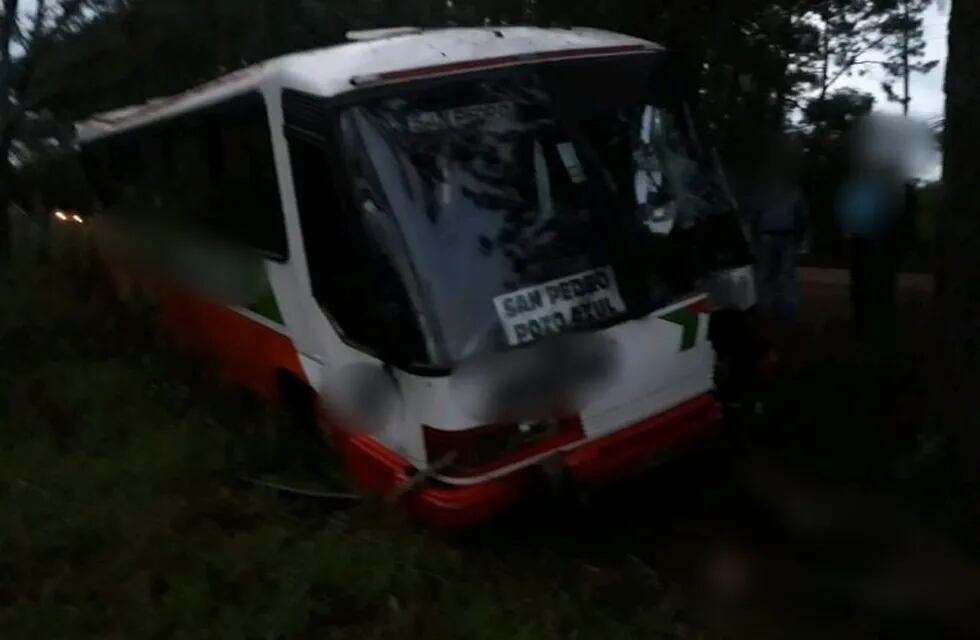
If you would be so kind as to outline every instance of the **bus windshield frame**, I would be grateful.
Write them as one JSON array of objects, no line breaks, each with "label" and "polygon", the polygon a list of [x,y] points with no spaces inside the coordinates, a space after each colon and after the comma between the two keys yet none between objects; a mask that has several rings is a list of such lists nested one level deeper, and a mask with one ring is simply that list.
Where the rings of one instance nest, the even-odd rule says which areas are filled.
[{"label": "bus windshield frame", "polygon": [[[365,88],[323,102],[320,121],[297,122],[286,112],[287,131],[316,129],[333,158],[331,173],[351,229],[364,236],[350,239],[361,249],[365,264],[353,265],[346,277],[358,279],[386,303],[344,322],[336,300],[317,299],[351,342],[404,370],[445,373],[463,361],[532,343],[553,334],[596,330],[646,315],[691,292],[708,268],[695,245],[702,220],[734,211],[712,166],[697,148],[690,112],[670,84],[662,51],[581,60],[542,62]],[[364,331],[349,331],[355,323],[374,327]],[[335,276],[311,273],[315,291],[316,281]],[[316,250],[316,238],[305,238],[309,250]]]}]

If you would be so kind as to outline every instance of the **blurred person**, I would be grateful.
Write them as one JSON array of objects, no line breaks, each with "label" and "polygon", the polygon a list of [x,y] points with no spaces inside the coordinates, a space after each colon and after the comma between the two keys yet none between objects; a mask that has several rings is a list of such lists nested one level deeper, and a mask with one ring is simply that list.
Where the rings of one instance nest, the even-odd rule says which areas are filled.
[{"label": "blurred person", "polygon": [[755,260],[755,275],[759,309],[764,313],[788,320],[796,318],[799,300],[796,272],[798,256],[804,245],[807,227],[807,206],[795,176],[794,164],[786,153],[778,153],[767,166],[749,205],[747,213]]},{"label": "blurred person", "polygon": [[849,243],[850,263],[852,324],[858,337],[885,345],[890,344],[894,333],[897,282],[898,272],[912,236],[917,196],[915,186],[904,177],[899,168],[889,163],[858,158],[850,178],[845,181],[837,198],[837,213],[842,233]]}]

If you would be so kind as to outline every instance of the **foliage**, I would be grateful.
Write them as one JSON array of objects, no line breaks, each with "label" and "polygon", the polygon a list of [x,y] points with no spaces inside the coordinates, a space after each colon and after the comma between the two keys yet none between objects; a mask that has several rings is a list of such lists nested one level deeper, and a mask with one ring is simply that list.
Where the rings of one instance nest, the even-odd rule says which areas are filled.
[{"label": "foliage", "polygon": [[[22,122],[28,113],[65,128],[91,114],[172,94],[253,63],[289,52],[341,42],[348,29],[414,24],[429,26],[517,23],[548,25],[582,24],[622,31],[664,43],[676,55],[706,139],[718,148],[736,183],[753,181],[739,170],[757,165],[772,138],[795,125],[804,125],[807,146],[825,154],[828,142],[839,138],[840,122],[819,114],[840,111],[844,94],[835,93],[841,80],[877,65],[888,74],[888,87],[904,75],[907,34],[909,71],[924,71],[936,63],[925,59],[921,16],[932,0],[699,0],[624,0],[613,3],[560,2],[556,0],[399,0],[339,1],[201,0],[190,14],[185,5],[167,0],[62,0],[51,2],[45,29],[32,38],[30,29],[14,30],[21,55],[7,59],[18,81],[0,89],[22,113],[17,119],[0,113],[0,132],[12,137],[16,128],[3,123]],[[51,17],[78,5],[87,7],[61,26]],[[0,156],[8,155],[0,134]]]},{"label": "foliage", "polygon": [[5,178],[12,143],[21,132],[20,128],[30,114],[41,115],[57,84],[37,77],[37,69],[56,51],[63,50],[66,38],[81,31],[89,22],[91,18],[107,7],[107,0],[36,0],[31,11],[26,11],[19,0],[4,0],[0,14],[0,179]]},{"label": "foliage", "polygon": [[[884,69],[891,78],[904,77],[907,54],[910,72],[928,72],[939,62],[922,60],[925,50],[922,13],[931,5],[932,0],[822,0],[814,5],[810,18],[819,32],[820,41],[815,62],[819,69],[819,99],[823,99],[839,80],[851,74],[864,75],[868,73],[868,66],[875,65]],[[891,97],[899,99],[891,90],[892,79],[885,82]]]},{"label": "foliage", "polygon": [[[691,451],[668,470],[598,496],[594,510],[567,519],[529,513],[516,522],[496,522],[473,539],[447,542],[415,529],[371,502],[348,512],[330,512],[316,503],[290,502],[239,482],[242,475],[273,472],[335,488],[344,487],[329,452],[306,434],[288,430],[283,416],[236,395],[213,378],[210,367],[162,347],[142,314],[124,311],[78,263],[0,271],[0,626],[5,638],[759,638],[883,637],[876,629],[883,621],[868,613],[885,604],[902,608],[885,617],[911,637],[937,637],[935,618],[955,617],[974,592],[941,572],[935,581],[910,572],[905,553],[928,564],[936,551],[929,527],[953,525],[975,545],[975,493],[961,491],[950,464],[943,431],[919,433],[923,379],[939,364],[927,358],[932,317],[921,317],[925,305],[912,300],[906,317],[912,339],[893,364],[873,365],[847,337],[842,300],[826,290],[808,291],[812,329],[798,345],[810,353],[782,372],[771,391],[772,433],[699,460]],[[722,592],[730,608],[719,611],[698,589],[718,555],[742,563],[760,592],[745,600],[729,588]],[[931,508],[920,523],[910,504],[891,512],[888,499],[898,495]],[[910,627],[907,618],[925,617],[928,628]],[[970,556],[951,555],[969,573]],[[886,585],[870,595],[853,586]],[[817,528],[802,536],[785,527]],[[912,593],[889,604],[887,595]]]},{"label": "foliage", "polygon": [[74,266],[0,271],[0,500],[0,625],[8,638],[265,638],[332,637],[598,638],[667,637],[675,628],[676,605],[662,591],[623,571],[599,584],[581,579],[579,564],[536,550],[496,558],[480,552],[468,553],[410,527],[372,504],[336,516],[308,503],[290,503],[239,482],[242,475],[271,471],[336,487],[343,486],[330,453],[317,440],[289,431],[282,417],[223,388],[205,366],[159,348],[150,326],[117,306]]},{"label": "foliage", "polygon": [[805,120],[814,128],[823,132],[829,137],[838,139],[846,133],[855,119],[870,113],[874,104],[874,98],[868,94],[852,89],[843,89],[834,93],[823,100],[811,102],[805,110]]},{"label": "foliage", "polygon": [[[894,47],[896,34],[905,26],[901,0],[824,0],[818,3],[802,0],[751,0],[744,2],[665,0],[630,0],[604,4],[518,0],[459,0],[448,4],[440,0],[333,2],[317,0],[275,4],[266,0],[206,0],[196,4],[193,20],[176,3],[160,0],[129,0],[117,2],[113,11],[103,12],[82,31],[69,38],[39,74],[56,90],[51,93],[50,107],[72,120],[99,111],[172,93],[243,66],[284,53],[341,41],[348,29],[404,24],[431,26],[495,23],[584,24],[613,29],[657,40],[679,52],[690,68],[692,90],[710,89],[711,119],[721,118],[739,102],[745,102],[748,113],[761,105],[770,125],[778,128],[790,111],[814,89],[823,98],[839,79],[866,62],[864,55],[885,46],[889,72],[896,74]],[[930,0],[910,0],[912,60],[922,57],[921,13]]]}]

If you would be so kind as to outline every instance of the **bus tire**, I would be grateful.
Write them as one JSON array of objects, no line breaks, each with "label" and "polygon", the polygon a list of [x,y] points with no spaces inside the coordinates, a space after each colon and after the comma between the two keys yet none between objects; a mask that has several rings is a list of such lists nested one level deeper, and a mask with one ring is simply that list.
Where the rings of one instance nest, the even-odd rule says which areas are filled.
[{"label": "bus tire", "polygon": [[301,380],[293,373],[283,369],[279,369],[276,374],[279,399],[293,429],[297,431],[310,433],[319,429],[318,418],[317,397],[316,393],[305,381]]}]

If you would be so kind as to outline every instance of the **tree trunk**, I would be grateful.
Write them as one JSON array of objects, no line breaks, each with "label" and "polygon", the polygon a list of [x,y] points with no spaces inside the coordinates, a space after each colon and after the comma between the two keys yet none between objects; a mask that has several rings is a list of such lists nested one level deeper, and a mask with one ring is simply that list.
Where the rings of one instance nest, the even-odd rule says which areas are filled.
[{"label": "tree trunk", "polygon": [[908,118],[911,99],[910,90],[910,36],[911,22],[909,0],[903,0],[903,18],[904,22],[903,27],[902,53],[903,67],[903,115]]},{"label": "tree trunk", "polygon": [[976,0],[953,0],[949,31],[949,55],[946,74],[947,110],[944,140],[944,182],[946,207],[940,220],[940,261],[938,265],[937,308],[940,314],[941,366],[937,376],[939,406],[938,415],[945,426],[957,428],[959,439],[957,449],[961,455],[964,471],[972,482],[980,479],[980,257],[980,131],[975,122],[980,109],[980,3]]},{"label": "tree trunk", "polygon": [[12,107],[10,91],[12,87],[10,82],[12,63],[12,41],[16,25],[16,19],[19,8],[19,0],[3,0],[0,16],[0,267],[7,262],[11,248],[11,231],[10,216],[8,211],[11,197],[9,154],[11,141],[11,128],[9,120]]},{"label": "tree trunk", "polygon": [[10,164],[10,156],[11,138],[8,131],[2,130],[0,134],[0,268],[9,262],[12,251],[12,229],[9,209],[12,202],[12,168]]},{"label": "tree trunk", "polygon": [[820,104],[825,100],[829,87],[830,56],[829,35],[830,26],[829,21],[831,20],[829,13],[822,16],[824,24],[821,33],[821,85],[819,97]]}]

